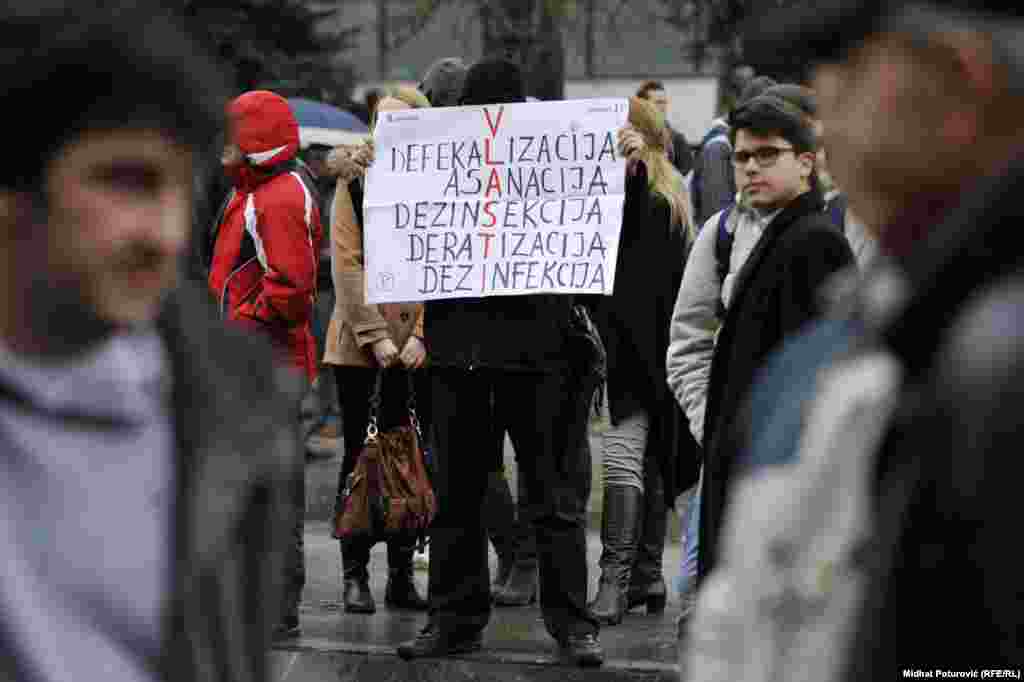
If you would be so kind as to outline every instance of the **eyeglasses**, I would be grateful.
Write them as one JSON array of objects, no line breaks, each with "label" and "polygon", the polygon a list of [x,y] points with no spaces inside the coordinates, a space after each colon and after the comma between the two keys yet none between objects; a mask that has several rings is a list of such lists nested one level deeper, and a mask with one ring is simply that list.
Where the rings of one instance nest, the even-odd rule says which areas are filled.
[{"label": "eyeglasses", "polygon": [[788,147],[762,146],[751,151],[737,151],[732,154],[732,161],[735,166],[740,167],[745,167],[751,158],[755,158],[759,167],[765,168],[774,166],[783,152],[795,152],[794,148]]}]

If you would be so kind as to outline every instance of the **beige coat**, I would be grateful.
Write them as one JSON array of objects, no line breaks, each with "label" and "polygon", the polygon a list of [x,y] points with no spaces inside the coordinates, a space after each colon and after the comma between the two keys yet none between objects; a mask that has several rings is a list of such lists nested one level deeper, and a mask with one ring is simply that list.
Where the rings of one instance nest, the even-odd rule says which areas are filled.
[{"label": "beige coat", "polygon": [[362,229],[358,222],[350,193],[345,180],[339,180],[334,199],[330,232],[332,255],[332,273],[336,299],[327,334],[324,364],[339,366],[377,367],[371,346],[378,340],[390,338],[401,352],[411,335],[423,338],[423,305],[419,303],[402,303],[371,305],[365,303],[365,280]]}]

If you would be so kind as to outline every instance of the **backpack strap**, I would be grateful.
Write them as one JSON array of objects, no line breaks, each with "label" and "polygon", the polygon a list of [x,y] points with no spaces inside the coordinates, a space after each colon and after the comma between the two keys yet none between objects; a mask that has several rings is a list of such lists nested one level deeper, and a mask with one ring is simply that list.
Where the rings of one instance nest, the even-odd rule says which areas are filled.
[{"label": "backpack strap", "polygon": [[845,194],[837,194],[828,204],[827,209],[831,220],[838,230],[845,234],[846,216],[848,205],[848,200]]},{"label": "backpack strap", "polygon": [[[728,222],[735,205],[731,204],[721,211],[717,225],[715,248],[716,266],[719,284],[721,289],[729,272],[731,255],[734,239],[734,233],[728,230]],[[724,319],[726,311],[719,292],[717,305],[719,319]]]},{"label": "backpack strap", "polygon": [[731,254],[734,238],[734,234],[728,230],[728,222],[733,210],[734,205],[731,204],[721,211],[717,225],[715,252],[719,283],[723,284],[729,272]]}]

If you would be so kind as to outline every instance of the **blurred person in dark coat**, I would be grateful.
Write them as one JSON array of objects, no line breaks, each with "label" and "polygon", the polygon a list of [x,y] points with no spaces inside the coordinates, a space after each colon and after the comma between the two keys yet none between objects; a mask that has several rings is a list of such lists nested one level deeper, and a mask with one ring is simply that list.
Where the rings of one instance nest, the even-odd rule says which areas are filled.
[{"label": "blurred person in dark coat", "polygon": [[[804,59],[812,63],[832,170],[858,212],[876,227],[884,259],[843,303],[837,317],[812,327],[786,347],[770,365],[751,401],[747,465],[729,535],[734,537],[731,570],[714,580],[698,611],[707,615],[700,628],[717,623],[718,638],[699,635],[693,648],[716,659],[693,667],[695,679],[759,679],[754,670],[774,669],[774,679],[883,679],[898,670],[922,666],[952,670],[1015,667],[1024,648],[1024,593],[1019,578],[1021,567],[1004,549],[1017,530],[1007,506],[1017,493],[1020,422],[1017,408],[1024,384],[1024,349],[1020,250],[1015,246],[1024,171],[1019,123],[1024,64],[1017,51],[1024,31],[1024,10],[1008,3],[933,1],[912,3],[842,2],[772,20],[752,47],[755,52]],[[794,591],[774,617],[761,608],[763,589],[750,594],[729,587],[748,584],[753,573],[770,573],[775,584],[791,584],[811,566],[825,579],[817,591]],[[756,502],[772,497],[765,485],[773,479],[802,493],[783,507]],[[764,637],[777,643],[784,632],[786,646],[774,648],[773,662],[733,654],[763,649]],[[729,609],[716,607],[725,592],[731,594]],[[786,562],[779,555],[779,538],[785,538]],[[787,519],[767,524],[754,519]]]},{"label": "blurred person in dark coat", "polygon": [[[223,120],[223,87],[213,68],[169,18],[150,7],[81,10],[77,3],[7,3],[0,12],[0,69],[11,106],[5,116],[12,129],[0,178],[0,476],[0,535],[5,560],[0,564],[0,678],[49,682],[79,680],[267,681],[267,650],[279,619],[284,547],[293,520],[288,488],[301,478],[293,413],[298,393],[282,391],[290,378],[276,375],[267,344],[219,326],[204,290],[174,287],[191,220],[192,165],[201,150],[211,147]],[[36,106],[49,93],[60,97],[86,91],[88,98],[66,106]]]}]

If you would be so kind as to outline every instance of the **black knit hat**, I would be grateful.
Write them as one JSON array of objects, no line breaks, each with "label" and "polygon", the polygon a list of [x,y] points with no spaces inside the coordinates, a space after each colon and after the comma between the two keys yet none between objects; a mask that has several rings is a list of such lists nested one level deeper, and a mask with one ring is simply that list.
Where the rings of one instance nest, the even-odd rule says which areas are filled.
[{"label": "black knit hat", "polygon": [[419,85],[419,89],[427,98],[433,107],[448,107],[458,105],[463,90],[468,68],[460,58],[443,58],[434,63],[427,71]]},{"label": "black knit hat", "polygon": [[482,105],[525,102],[526,93],[522,71],[517,64],[501,58],[485,58],[473,65],[467,74],[460,105]]}]

